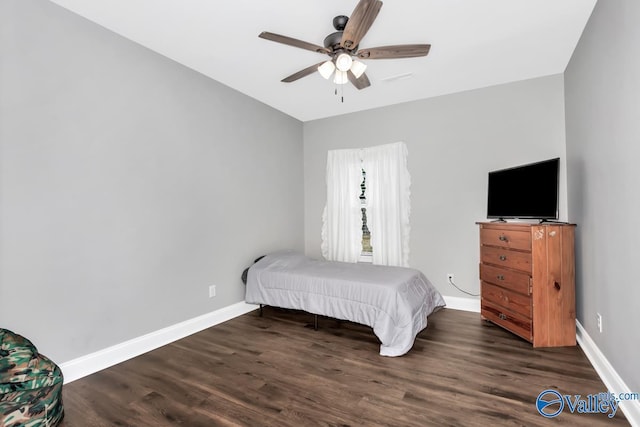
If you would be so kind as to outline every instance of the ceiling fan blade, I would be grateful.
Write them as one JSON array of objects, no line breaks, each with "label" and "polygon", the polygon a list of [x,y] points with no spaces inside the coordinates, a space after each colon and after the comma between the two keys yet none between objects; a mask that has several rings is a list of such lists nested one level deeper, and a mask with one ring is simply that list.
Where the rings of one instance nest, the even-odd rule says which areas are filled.
[{"label": "ceiling fan blade", "polygon": [[308,50],[320,53],[328,54],[331,52],[327,48],[300,40],[285,36],[273,33],[267,32],[263,32],[258,36],[261,38],[291,46]]},{"label": "ceiling fan blade", "polygon": [[373,23],[377,16],[382,6],[382,1],[376,0],[360,0],[360,1],[355,8],[344,29],[341,42],[341,46],[347,49],[353,49],[358,45]]},{"label": "ceiling fan blade", "polygon": [[349,81],[359,90],[361,90],[365,88],[370,86],[371,84],[366,74],[364,73],[358,78],[356,78],[354,74],[349,70],[347,73]]},{"label": "ceiling fan blade", "polygon": [[362,59],[383,59],[406,58],[410,58],[424,56],[428,55],[431,45],[429,44],[409,44],[407,45],[396,45],[379,47],[359,50],[356,55]]},{"label": "ceiling fan blade", "polygon": [[327,61],[324,61],[317,64],[315,64],[297,72],[281,80],[281,82],[289,83],[295,81],[299,79],[307,76],[318,70],[318,67]]}]

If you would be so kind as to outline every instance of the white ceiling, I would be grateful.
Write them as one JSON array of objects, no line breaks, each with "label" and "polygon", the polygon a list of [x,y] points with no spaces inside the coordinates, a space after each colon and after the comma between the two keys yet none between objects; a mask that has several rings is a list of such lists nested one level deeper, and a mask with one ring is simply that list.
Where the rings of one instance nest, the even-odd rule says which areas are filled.
[{"label": "white ceiling", "polygon": [[331,20],[337,15],[350,15],[358,0],[51,0],[58,4],[117,33],[302,121],[310,120],[467,90],[564,72],[570,58],[597,0],[387,0],[373,25],[360,44],[360,49],[394,44],[427,43],[432,45],[429,55],[421,58],[366,61],[371,87],[359,91],[349,84],[343,86],[344,103],[334,93],[335,85],[315,73],[293,83],[281,83],[280,79],[329,57],[324,55],[257,38],[260,31],[268,31],[322,45],[325,36],[334,31]]}]

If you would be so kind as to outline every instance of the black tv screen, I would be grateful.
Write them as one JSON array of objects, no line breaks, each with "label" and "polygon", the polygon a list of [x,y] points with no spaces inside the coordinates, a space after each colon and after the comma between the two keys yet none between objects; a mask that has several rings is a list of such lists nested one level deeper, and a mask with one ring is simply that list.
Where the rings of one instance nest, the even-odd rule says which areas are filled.
[{"label": "black tv screen", "polygon": [[510,219],[520,218],[525,219],[558,219],[558,192],[559,158],[548,160],[500,170],[489,172],[488,177],[488,193],[487,218]]}]

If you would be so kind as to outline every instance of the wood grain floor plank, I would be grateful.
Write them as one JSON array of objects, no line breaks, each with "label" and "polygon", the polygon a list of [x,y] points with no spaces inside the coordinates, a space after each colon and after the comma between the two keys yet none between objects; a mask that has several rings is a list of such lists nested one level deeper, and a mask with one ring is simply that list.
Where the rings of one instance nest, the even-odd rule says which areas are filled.
[{"label": "wood grain floor plank", "polygon": [[413,348],[407,355],[397,358],[382,357],[378,353],[380,343],[369,327],[320,317],[319,331],[312,330],[313,317],[306,313],[265,307],[263,318],[252,312],[64,386],[63,394],[66,414],[63,427],[126,426],[373,426],[460,426],[515,425],[566,426],[575,425],[608,426],[629,425],[620,410],[612,420],[604,414],[573,414],[566,410],[556,418],[546,419],[537,413],[534,402],[541,391],[552,388],[563,394],[595,394],[607,391],[579,347],[533,349],[531,344],[480,319],[478,314],[444,309],[430,316],[428,328],[420,333]]}]

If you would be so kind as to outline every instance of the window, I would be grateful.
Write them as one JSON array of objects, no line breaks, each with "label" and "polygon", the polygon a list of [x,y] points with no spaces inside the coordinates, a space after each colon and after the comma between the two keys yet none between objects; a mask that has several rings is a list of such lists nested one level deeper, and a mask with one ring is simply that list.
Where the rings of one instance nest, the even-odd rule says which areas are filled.
[{"label": "window", "polygon": [[367,222],[367,212],[366,189],[366,171],[362,168],[362,182],[360,186],[361,192],[359,197],[361,205],[362,221],[362,242],[362,250],[360,256],[359,261],[364,262],[370,262],[373,260],[371,259],[373,250],[371,244],[371,234],[368,227]]},{"label": "window", "polygon": [[407,166],[407,148],[403,142],[355,150],[329,150],[327,160],[327,203],[323,214],[322,237],[322,253],[325,259],[346,262],[356,262],[364,256],[368,256],[374,264],[408,266],[409,244],[410,178]]}]

